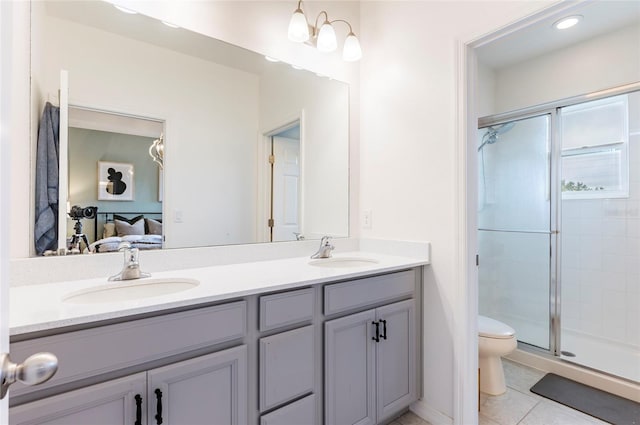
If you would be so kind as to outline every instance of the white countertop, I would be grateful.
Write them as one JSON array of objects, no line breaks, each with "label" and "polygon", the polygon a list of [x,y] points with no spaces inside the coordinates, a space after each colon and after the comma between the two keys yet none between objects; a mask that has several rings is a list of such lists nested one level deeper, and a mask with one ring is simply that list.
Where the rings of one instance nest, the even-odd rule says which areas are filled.
[{"label": "white countertop", "polygon": [[377,263],[354,267],[318,267],[309,264],[309,257],[302,257],[226,265],[153,273],[153,279],[176,278],[196,279],[201,283],[193,288],[171,294],[126,301],[83,304],[65,302],[64,298],[75,292],[102,286],[108,283],[106,278],[92,279],[11,287],[10,292],[10,336],[52,330],[58,328],[79,325],[122,317],[171,309],[274,291],[404,269],[428,264],[428,259],[395,256],[369,252],[356,251],[337,254],[333,258],[344,257],[374,259]]}]

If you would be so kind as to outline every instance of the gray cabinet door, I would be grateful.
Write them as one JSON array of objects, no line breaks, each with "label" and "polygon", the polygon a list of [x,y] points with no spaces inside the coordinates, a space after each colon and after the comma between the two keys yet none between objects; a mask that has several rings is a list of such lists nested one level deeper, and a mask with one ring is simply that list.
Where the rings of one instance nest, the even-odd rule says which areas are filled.
[{"label": "gray cabinet door", "polygon": [[330,425],[366,425],[375,423],[375,365],[372,323],[375,319],[375,310],[369,310],[364,312],[325,322],[325,424]]},{"label": "gray cabinet door", "polygon": [[149,398],[148,411],[149,424],[180,425],[200,425],[204,424],[227,425],[243,425],[247,423],[247,346],[240,346],[148,371],[147,390]]},{"label": "gray cabinet door", "polygon": [[404,409],[417,398],[416,375],[416,357],[415,308],[414,300],[407,300],[378,308],[376,312],[381,331],[380,342],[375,344],[377,350],[376,354],[377,386],[377,421],[380,422],[399,412]]},{"label": "gray cabinet door", "polygon": [[134,375],[87,387],[11,408],[9,412],[9,420],[12,425],[28,424],[33,425],[124,425],[135,425],[137,409],[136,396],[140,397],[139,415],[141,424],[146,424],[146,414],[144,406],[147,402],[145,398],[146,390],[146,373],[141,373]]},{"label": "gray cabinet door", "polygon": [[261,411],[265,411],[313,391],[314,387],[315,365],[315,358],[314,329],[312,325],[282,333],[260,339],[260,345],[259,402]]}]

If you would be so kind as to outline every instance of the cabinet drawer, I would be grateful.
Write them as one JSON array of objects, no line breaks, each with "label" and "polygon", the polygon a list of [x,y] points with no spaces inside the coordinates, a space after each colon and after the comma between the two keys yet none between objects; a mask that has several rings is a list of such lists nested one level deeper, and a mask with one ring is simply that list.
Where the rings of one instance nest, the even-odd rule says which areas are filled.
[{"label": "cabinet drawer", "polygon": [[291,291],[270,295],[260,297],[260,331],[265,331],[289,325],[312,320],[314,313],[314,293],[312,288]]},{"label": "cabinet drawer", "polygon": [[21,361],[35,352],[46,351],[54,353],[59,359],[59,369],[52,379],[46,383],[32,388],[16,382],[11,391],[14,396],[55,386],[152,361],[242,337],[246,334],[246,301],[237,302],[104,326],[24,341],[11,344],[11,352],[14,359]]},{"label": "cabinet drawer", "polygon": [[314,425],[316,422],[316,404],[315,395],[312,394],[304,398],[274,411],[261,417],[260,425]]},{"label": "cabinet drawer", "polygon": [[260,365],[259,382],[260,391],[259,402],[261,412],[313,391],[314,385],[315,348],[314,339],[314,329],[312,325],[260,339],[259,350]]},{"label": "cabinet drawer", "polygon": [[415,270],[409,270],[402,272],[355,280],[336,284],[326,285],[324,288],[324,314],[329,315],[371,305],[377,303],[412,295],[415,288],[416,277]]}]

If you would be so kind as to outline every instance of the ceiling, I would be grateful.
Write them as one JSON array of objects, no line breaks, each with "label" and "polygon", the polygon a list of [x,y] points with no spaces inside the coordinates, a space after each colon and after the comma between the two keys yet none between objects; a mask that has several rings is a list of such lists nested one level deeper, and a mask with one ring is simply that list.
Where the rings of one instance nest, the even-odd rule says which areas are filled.
[{"label": "ceiling", "polygon": [[[556,15],[548,18],[477,48],[478,59],[487,66],[497,69],[512,65],[607,33],[632,25],[640,25],[640,1],[632,0],[602,0],[582,2],[571,8],[565,9],[561,16]],[[581,14],[583,18],[578,25],[562,31],[554,29],[552,24],[562,17]]]}]

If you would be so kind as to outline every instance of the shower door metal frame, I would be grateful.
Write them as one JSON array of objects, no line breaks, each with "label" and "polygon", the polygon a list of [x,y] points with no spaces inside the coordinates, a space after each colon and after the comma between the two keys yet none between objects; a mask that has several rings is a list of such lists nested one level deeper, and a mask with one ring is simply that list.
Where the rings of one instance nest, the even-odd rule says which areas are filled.
[{"label": "shower door metal frame", "polygon": [[571,97],[530,107],[504,113],[478,118],[478,129],[500,124],[546,115],[550,115],[549,173],[550,215],[550,232],[536,232],[537,233],[549,233],[550,237],[549,324],[549,352],[557,357],[561,357],[561,263],[561,223],[562,193],[560,187],[562,155],[560,110],[564,107],[624,94],[640,91],[640,82],[637,82],[588,94]]},{"label": "shower door metal frame", "polygon": [[478,228],[479,231],[493,231],[517,233],[526,233],[545,234],[549,235],[549,253],[550,257],[549,266],[549,350],[540,347],[536,348],[552,353],[556,356],[560,356],[560,298],[560,271],[559,267],[560,245],[559,231],[560,223],[559,192],[560,161],[556,151],[561,153],[561,147],[559,142],[558,115],[559,108],[528,108],[531,110],[522,110],[493,116],[483,117],[478,120],[478,130],[490,126],[497,125],[539,117],[548,116],[548,124],[547,135],[548,145],[547,172],[548,178],[546,190],[549,195],[549,230],[515,230]]}]

